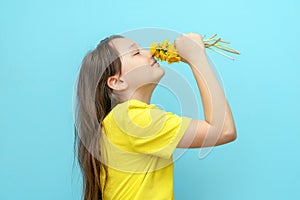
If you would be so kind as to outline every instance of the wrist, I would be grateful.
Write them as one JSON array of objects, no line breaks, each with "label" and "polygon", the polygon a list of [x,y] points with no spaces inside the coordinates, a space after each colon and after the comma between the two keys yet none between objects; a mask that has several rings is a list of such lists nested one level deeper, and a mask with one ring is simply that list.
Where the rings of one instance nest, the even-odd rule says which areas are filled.
[{"label": "wrist", "polygon": [[201,65],[199,66],[204,65],[202,64],[208,62],[208,59],[205,51],[202,51],[204,52],[198,53],[196,55],[189,57],[191,58],[186,59],[186,60],[189,65],[194,65],[192,66]]}]

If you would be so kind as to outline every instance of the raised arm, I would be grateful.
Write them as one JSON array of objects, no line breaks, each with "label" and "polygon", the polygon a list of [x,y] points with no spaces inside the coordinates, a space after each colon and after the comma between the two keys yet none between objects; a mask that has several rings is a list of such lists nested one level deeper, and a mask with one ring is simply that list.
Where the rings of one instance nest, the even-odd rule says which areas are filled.
[{"label": "raised arm", "polygon": [[236,134],[236,130],[231,110],[224,93],[208,61],[205,50],[204,44],[202,38],[199,34],[189,33],[176,38],[174,43],[179,54],[186,63],[190,66],[198,86],[202,101],[204,112],[205,120],[193,120],[179,143],[177,147],[182,148],[191,148],[217,146],[236,140],[237,135]]}]

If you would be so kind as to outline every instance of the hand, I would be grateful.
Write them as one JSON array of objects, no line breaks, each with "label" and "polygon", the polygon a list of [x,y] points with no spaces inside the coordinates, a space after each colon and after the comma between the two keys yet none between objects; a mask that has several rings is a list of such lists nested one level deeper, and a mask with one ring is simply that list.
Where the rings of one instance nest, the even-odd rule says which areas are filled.
[{"label": "hand", "polygon": [[178,54],[179,54],[183,62],[185,62],[189,64],[196,63],[204,57],[202,56],[206,56],[205,48],[204,43],[202,39],[201,35],[194,33],[190,33],[186,34],[183,34],[174,40],[174,45],[177,50],[178,50]]}]

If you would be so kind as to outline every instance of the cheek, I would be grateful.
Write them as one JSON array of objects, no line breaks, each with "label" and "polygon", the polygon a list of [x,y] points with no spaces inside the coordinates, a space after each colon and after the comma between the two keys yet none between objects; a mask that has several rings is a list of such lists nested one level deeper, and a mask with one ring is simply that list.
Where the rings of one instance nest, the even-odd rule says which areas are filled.
[{"label": "cheek", "polygon": [[140,66],[142,67],[137,67],[123,75],[123,79],[132,87],[140,87],[147,84],[152,83],[156,83],[161,79],[164,74],[164,70],[161,68],[153,68],[149,66]]},{"label": "cheek", "polygon": [[137,68],[141,67],[142,66],[141,63],[137,60],[139,59],[133,59],[129,56],[125,56],[121,59],[122,67],[121,65],[122,71],[123,72],[121,73],[126,74],[132,71]]},{"label": "cheek", "polygon": [[151,68],[149,66],[145,66],[145,65],[143,66],[131,66],[131,69],[129,70],[125,73],[124,72],[124,77],[128,78],[126,79],[128,80],[132,80],[147,79],[147,78],[151,73]]},{"label": "cheek", "polygon": [[130,70],[131,63],[130,63],[128,59],[122,57],[121,60],[121,70],[122,74],[127,74]]},{"label": "cheek", "polygon": [[147,71],[148,70],[147,67],[149,68],[150,67],[147,62],[143,59],[137,56],[133,58],[134,57],[129,56],[125,56],[121,59],[122,67],[122,73],[125,74],[130,73],[139,74],[143,74],[143,71]]}]

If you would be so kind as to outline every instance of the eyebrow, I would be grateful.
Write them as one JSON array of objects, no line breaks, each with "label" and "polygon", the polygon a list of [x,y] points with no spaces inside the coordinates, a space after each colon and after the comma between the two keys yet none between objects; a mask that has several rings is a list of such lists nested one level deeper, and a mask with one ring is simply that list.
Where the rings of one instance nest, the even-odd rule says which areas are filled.
[{"label": "eyebrow", "polygon": [[133,43],[129,46],[129,50],[138,48],[137,44]]}]

